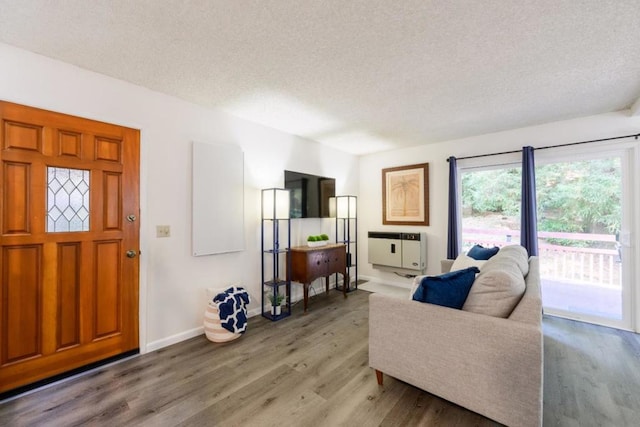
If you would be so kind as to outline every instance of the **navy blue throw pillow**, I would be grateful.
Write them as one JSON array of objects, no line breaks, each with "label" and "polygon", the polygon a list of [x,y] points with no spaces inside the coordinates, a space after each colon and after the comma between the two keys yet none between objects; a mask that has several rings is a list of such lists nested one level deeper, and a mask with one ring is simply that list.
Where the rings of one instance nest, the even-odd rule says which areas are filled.
[{"label": "navy blue throw pillow", "polygon": [[443,306],[457,309],[461,309],[465,302],[472,285],[475,279],[475,275],[481,271],[476,267],[468,267],[470,268],[454,271],[438,276],[428,276],[422,279],[420,285],[415,292],[412,298],[414,300]]},{"label": "navy blue throw pillow", "polygon": [[498,247],[489,248],[485,248],[480,245],[476,245],[471,248],[466,255],[476,260],[488,260],[493,256],[498,253],[499,249]]}]

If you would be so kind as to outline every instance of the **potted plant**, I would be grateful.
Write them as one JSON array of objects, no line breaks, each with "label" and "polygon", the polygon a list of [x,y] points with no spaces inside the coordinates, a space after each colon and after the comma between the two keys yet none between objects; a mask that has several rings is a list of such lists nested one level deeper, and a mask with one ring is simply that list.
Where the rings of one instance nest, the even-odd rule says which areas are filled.
[{"label": "potted plant", "polygon": [[272,307],[271,310],[272,315],[277,316],[281,314],[281,306],[286,299],[286,295],[270,293],[268,297]]},{"label": "potted plant", "polygon": [[325,246],[328,242],[329,238],[327,234],[323,234],[319,235],[312,235],[308,236],[307,241],[307,245],[310,247]]}]

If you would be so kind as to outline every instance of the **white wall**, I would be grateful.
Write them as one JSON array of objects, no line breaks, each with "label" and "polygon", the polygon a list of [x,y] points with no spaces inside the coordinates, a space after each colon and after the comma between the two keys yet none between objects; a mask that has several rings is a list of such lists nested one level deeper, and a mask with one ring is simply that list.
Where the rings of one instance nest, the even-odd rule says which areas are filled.
[{"label": "white wall", "polygon": [[[255,312],[259,304],[260,266],[259,189],[283,185],[283,169],[336,177],[336,193],[358,195],[359,234],[358,265],[360,276],[408,286],[410,280],[372,268],[367,262],[367,231],[426,231],[428,238],[428,274],[438,274],[440,259],[446,255],[448,164],[445,158],[518,149],[525,145],[543,146],[640,132],[640,116],[631,117],[625,112],[607,114],[370,155],[359,158],[216,111],[205,109],[171,97],[0,43],[0,63],[4,66],[0,78],[0,99],[141,129],[141,279],[140,283],[141,351],[150,350],[199,334],[204,306],[204,288],[238,282],[247,287],[254,299],[251,309]],[[190,145],[192,141],[238,144],[245,152],[245,225],[246,251],[205,257],[191,257],[191,174]],[[382,226],[381,168],[421,163],[430,163],[430,227]],[[293,244],[303,244],[306,234],[331,233],[332,220],[292,220]],[[155,225],[171,225],[171,238],[155,238]],[[635,199],[634,228],[639,229],[640,197]],[[634,168],[640,171],[640,154],[637,149]],[[640,184],[637,174],[632,184],[637,195]],[[634,247],[639,247],[637,232],[633,236]],[[640,256],[635,251],[635,264],[640,266]],[[640,308],[640,290],[634,296]],[[635,272],[635,283],[640,283],[639,273]]]},{"label": "white wall", "polygon": [[[205,305],[205,288],[240,283],[247,288],[253,299],[250,308],[254,314],[259,307],[261,272],[259,205],[261,188],[284,186],[284,169],[288,169],[336,178],[336,194],[358,194],[358,158],[323,146],[314,142],[290,135],[118,80],[0,43],[0,63],[3,69],[0,75],[0,99],[17,103],[141,129],[141,256],[140,305],[141,351],[155,349],[201,333],[202,317]],[[242,252],[200,257],[191,257],[191,144],[193,140],[201,142],[236,144],[243,148],[245,159],[245,224],[246,250]],[[329,220],[305,219],[292,221],[293,244],[303,244],[306,234],[331,233],[333,222]],[[155,225],[171,225],[171,238],[155,238]]]},{"label": "white wall", "polygon": [[[447,232],[448,166],[446,159],[450,156],[458,157],[516,150],[528,145],[538,147],[640,133],[640,116],[630,116],[628,111],[614,113],[563,121],[491,134],[363,156],[360,158],[359,227],[359,275],[364,278],[409,287],[411,280],[372,267],[367,261],[368,252],[366,242],[368,231],[423,231],[427,233],[428,249],[427,274],[440,274],[440,260],[446,257]],[[415,164],[428,162],[430,170],[430,227],[402,226],[382,226],[382,183],[381,172],[383,168]],[[636,149],[631,170],[640,171],[639,142],[628,139],[619,143]],[[633,205],[632,226],[636,231],[640,229],[640,205],[636,196],[632,201]],[[636,307],[635,320],[636,330],[640,329],[640,285],[635,292]],[[629,185],[633,187],[633,194],[637,194],[640,187],[640,173],[636,173]],[[639,232],[632,235],[633,249],[640,248]],[[640,283],[640,269],[636,269],[632,283]],[[634,251],[635,265],[640,265],[639,251]],[[536,152],[536,157],[547,155],[550,150]],[[581,146],[573,150],[584,150],[586,146]]]}]

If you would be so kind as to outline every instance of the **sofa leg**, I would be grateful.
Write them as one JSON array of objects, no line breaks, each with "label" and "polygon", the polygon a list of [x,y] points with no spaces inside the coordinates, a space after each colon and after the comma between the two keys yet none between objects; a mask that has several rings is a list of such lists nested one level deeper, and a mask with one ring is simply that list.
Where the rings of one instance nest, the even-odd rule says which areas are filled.
[{"label": "sofa leg", "polygon": [[382,386],[383,384],[383,373],[380,371],[376,369],[375,371],[378,385]]}]

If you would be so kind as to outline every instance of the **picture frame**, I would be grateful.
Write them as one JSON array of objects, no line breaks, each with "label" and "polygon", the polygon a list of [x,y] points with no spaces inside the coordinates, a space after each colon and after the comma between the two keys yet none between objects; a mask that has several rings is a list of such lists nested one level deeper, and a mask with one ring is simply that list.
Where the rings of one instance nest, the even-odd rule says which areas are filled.
[{"label": "picture frame", "polygon": [[384,225],[429,225],[429,163],[421,163],[412,165],[388,168],[382,169],[382,213]]}]

